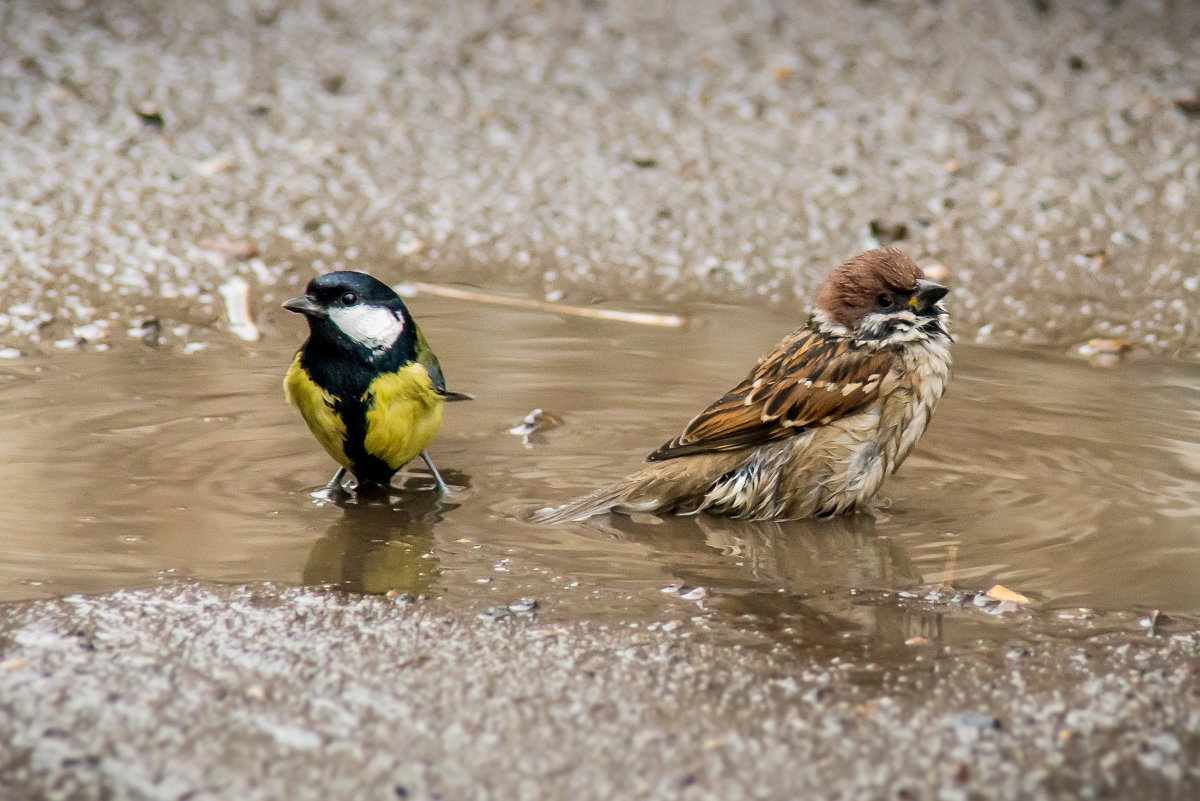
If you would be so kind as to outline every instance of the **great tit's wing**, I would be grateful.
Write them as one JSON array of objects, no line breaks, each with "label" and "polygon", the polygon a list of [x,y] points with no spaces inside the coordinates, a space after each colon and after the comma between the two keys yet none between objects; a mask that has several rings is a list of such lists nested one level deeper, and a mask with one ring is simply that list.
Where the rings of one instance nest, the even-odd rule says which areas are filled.
[{"label": "great tit's wing", "polygon": [[444,376],[437,358],[418,327],[416,333],[416,361],[423,366],[429,376],[435,391],[439,395],[446,401],[457,401],[474,399],[472,395],[447,389]]},{"label": "great tit's wing", "polygon": [[770,354],[762,359],[744,380],[688,423],[683,432],[648,456],[648,461],[660,461],[690,454],[730,450],[782,439],[859,411],[896,385],[899,375],[894,353],[855,347],[849,341],[830,337],[812,328],[803,328],[782,340]]}]

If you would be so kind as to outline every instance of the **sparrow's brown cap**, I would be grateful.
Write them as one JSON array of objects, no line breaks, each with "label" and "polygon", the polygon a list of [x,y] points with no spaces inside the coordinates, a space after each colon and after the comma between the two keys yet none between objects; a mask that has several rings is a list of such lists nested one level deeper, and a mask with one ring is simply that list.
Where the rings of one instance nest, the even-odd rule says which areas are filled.
[{"label": "sparrow's brown cap", "polygon": [[881,294],[898,291],[911,292],[918,288],[917,281],[924,278],[924,272],[906,253],[894,248],[883,248],[865,252],[852,258],[836,269],[818,291],[815,306],[826,313],[833,321],[847,328],[853,328],[862,317],[875,306],[877,299]]}]

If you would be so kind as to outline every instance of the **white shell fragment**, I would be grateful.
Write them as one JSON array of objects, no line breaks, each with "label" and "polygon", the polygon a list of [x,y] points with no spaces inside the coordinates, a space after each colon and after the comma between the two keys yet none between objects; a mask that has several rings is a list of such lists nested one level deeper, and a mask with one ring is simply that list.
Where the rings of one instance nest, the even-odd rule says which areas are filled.
[{"label": "white shell fragment", "polygon": [[257,341],[260,337],[260,333],[250,316],[249,303],[249,283],[240,276],[234,276],[218,288],[225,301],[229,323],[228,327],[231,333],[245,341]]}]

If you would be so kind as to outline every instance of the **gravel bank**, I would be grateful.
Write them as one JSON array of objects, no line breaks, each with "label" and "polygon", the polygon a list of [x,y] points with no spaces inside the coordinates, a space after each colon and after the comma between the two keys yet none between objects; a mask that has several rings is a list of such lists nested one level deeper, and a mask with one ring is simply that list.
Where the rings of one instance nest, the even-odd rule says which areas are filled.
[{"label": "gravel bank", "polygon": [[194,799],[363,798],[458,799],[1001,798],[1191,798],[1200,789],[1197,660],[1200,642],[1193,633],[1146,637],[1133,618],[1104,616],[1078,626],[1022,626],[1001,640],[947,644],[889,667],[864,659],[820,659],[751,639],[743,646],[709,643],[701,633],[548,623],[524,614],[497,621],[449,615],[430,606],[295,590],[184,586],[0,608],[0,796],[25,799]]},{"label": "gravel bank", "polygon": [[959,334],[969,339],[1072,345],[1092,336],[1118,336],[1193,358],[1200,350],[1200,224],[1200,102],[1200,5],[1168,2],[857,3],[823,0],[796,8],[761,2],[355,2],[15,1],[0,9],[0,346],[16,350],[104,342],[154,316],[166,323],[167,339],[229,326],[218,289],[235,273],[247,279],[255,315],[318,270],[350,266],[398,278],[462,279],[539,295],[667,302],[713,297],[799,303],[844,256],[895,237],[922,262],[945,265]]}]

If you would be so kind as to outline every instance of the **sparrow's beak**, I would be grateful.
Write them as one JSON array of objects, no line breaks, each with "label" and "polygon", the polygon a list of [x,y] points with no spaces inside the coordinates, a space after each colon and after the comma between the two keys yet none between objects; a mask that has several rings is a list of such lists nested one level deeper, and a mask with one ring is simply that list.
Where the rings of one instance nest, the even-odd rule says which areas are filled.
[{"label": "sparrow's beak", "polygon": [[328,316],[326,310],[315,303],[312,299],[307,296],[300,296],[286,301],[282,304],[283,308],[293,312],[299,313],[309,317],[323,318]]},{"label": "sparrow's beak", "polygon": [[950,292],[947,288],[935,282],[919,278],[916,282],[917,288],[907,304],[916,312],[922,314],[927,314],[931,312],[939,301]]}]

